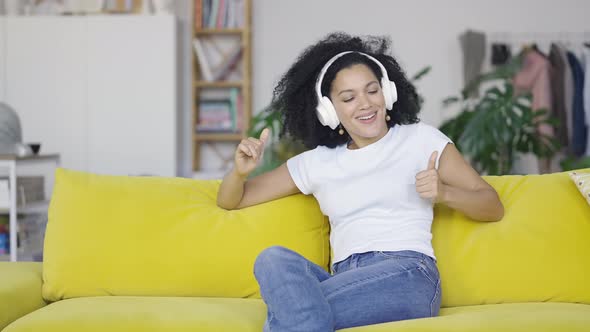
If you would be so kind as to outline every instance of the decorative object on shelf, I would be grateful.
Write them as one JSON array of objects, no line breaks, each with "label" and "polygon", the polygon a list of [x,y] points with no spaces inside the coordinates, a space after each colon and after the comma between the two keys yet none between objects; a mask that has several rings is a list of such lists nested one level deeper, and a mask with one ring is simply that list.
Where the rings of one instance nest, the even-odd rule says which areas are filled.
[{"label": "decorative object on shelf", "polygon": [[170,14],[174,13],[174,1],[170,0],[151,0],[153,6],[154,12],[154,14]]},{"label": "decorative object on shelf", "polygon": [[16,16],[23,15],[25,12],[25,1],[19,0],[2,0],[2,5],[4,14],[8,16]]},{"label": "decorative object on shelf", "polygon": [[140,13],[142,10],[143,1],[149,1],[147,0],[105,0],[103,7],[105,9],[102,11],[109,13]]},{"label": "decorative object on shelf", "polygon": [[22,157],[32,155],[32,148],[22,142],[22,133],[19,116],[13,108],[4,103],[0,102],[0,154],[11,155],[15,155]]},{"label": "decorative object on shelf", "polygon": [[103,11],[105,7],[105,0],[63,0],[64,9],[64,13],[71,14],[94,14],[99,13]]},{"label": "decorative object on shelf", "polygon": [[31,149],[32,153],[36,155],[39,154],[40,149],[41,147],[41,143],[27,143],[27,144]]},{"label": "decorative object on shelf", "polygon": [[65,12],[65,7],[63,1],[57,0],[38,0],[36,1],[32,1],[29,3],[30,9],[30,14],[35,15],[60,15]]},{"label": "decorative object on shelf", "polygon": [[[559,148],[559,144],[555,138],[540,133],[535,129],[542,123],[554,125],[556,119],[546,118],[547,111],[542,109],[536,110],[531,109],[531,94],[515,95],[512,79],[521,66],[522,62],[522,55],[517,55],[506,64],[479,75],[462,90],[460,96],[447,97],[443,102],[444,107],[459,104],[460,112],[455,116],[445,121],[439,129],[454,141],[455,145],[464,155],[470,159],[474,168],[483,174],[492,175],[502,175],[510,173],[515,160],[516,153],[531,153],[541,158],[551,158]],[[472,91],[480,88],[483,83],[488,83],[492,86],[488,88],[478,97]]]},{"label": "decorative object on shelf", "polygon": [[21,156],[27,155],[30,151],[30,148],[22,143],[22,133],[20,119],[16,111],[10,106],[4,103],[0,102],[0,154],[15,154]]}]

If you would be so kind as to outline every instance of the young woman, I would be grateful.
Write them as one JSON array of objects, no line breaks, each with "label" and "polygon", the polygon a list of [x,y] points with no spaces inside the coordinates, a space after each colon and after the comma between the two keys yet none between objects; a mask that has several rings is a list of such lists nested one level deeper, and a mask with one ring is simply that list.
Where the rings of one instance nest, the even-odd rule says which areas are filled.
[{"label": "young woman", "polygon": [[247,176],[254,170],[262,156],[269,133],[266,128],[259,139],[249,138],[242,140],[235,152],[235,167],[224,177],[218,196],[218,206],[228,209],[238,209],[298,193],[313,194],[331,223],[331,244],[334,254],[331,274],[297,253],[282,247],[266,248],[257,258],[254,269],[268,313],[264,331],[331,331],[342,328],[415,318],[436,316],[439,312],[441,297],[440,279],[431,242],[431,227],[434,203],[445,204],[476,220],[497,221],[503,217],[503,206],[495,192],[462,157],[449,138],[433,127],[418,121],[419,104],[417,94],[394,58],[388,55],[390,41],[385,38],[369,37],[363,38],[336,32],[307,48],[282,78],[274,91],[273,106],[280,110],[284,118],[284,133],[302,141],[310,150],[293,157],[277,169],[248,180]]}]

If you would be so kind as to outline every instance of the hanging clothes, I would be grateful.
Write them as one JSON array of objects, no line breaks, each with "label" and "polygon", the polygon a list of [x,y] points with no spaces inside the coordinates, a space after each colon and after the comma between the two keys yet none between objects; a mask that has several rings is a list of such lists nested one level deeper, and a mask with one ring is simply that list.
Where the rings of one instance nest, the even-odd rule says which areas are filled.
[{"label": "hanging clothes", "polygon": [[573,109],[574,87],[574,82],[573,75],[569,61],[567,55],[567,49],[564,44],[560,42],[556,44],[558,52],[560,53],[565,63],[564,70],[564,79],[563,84],[565,109],[566,115],[568,139],[567,150],[572,154],[573,134]]},{"label": "hanging clothes", "polygon": [[555,134],[562,146],[567,147],[569,144],[568,121],[565,103],[564,81],[565,77],[565,69],[569,68],[569,64],[560,51],[559,46],[554,43],[551,43],[550,50],[548,57],[553,69],[551,72],[551,80],[552,104],[553,114],[558,118],[559,122],[555,129]]},{"label": "hanging clothes", "polygon": [[[528,92],[532,93],[532,102],[531,109],[536,110],[544,109],[548,112],[542,117],[545,119],[552,115],[551,75],[551,65],[546,56],[542,55],[538,50],[533,48],[524,51],[522,69],[513,77],[513,83],[517,94]],[[541,122],[537,126],[537,132],[546,135],[550,137],[554,137],[554,129],[552,125]],[[539,173],[548,173],[552,171],[551,163],[551,159],[538,159]]]},{"label": "hanging clothes", "polygon": [[573,107],[572,105],[573,116],[572,153],[577,156],[581,156],[586,152],[587,132],[585,117],[583,94],[584,94],[584,72],[581,64],[574,53],[570,51],[567,51],[568,60],[573,74],[574,90]]},{"label": "hanging clothes", "polygon": [[[545,56],[541,55],[538,51],[531,49],[524,54],[522,69],[517,73],[513,79],[513,83],[515,88],[516,93],[531,92],[533,97],[531,106],[533,110],[546,109],[548,112],[546,117],[552,113],[551,76],[551,65]],[[550,125],[541,123],[537,128],[538,132],[554,137],[554,128]]]},{"label": "hanging clothes", "polygon": [[491,64],[497,66],[501,65],[506,64],[511,57],[511,51],[509,45],[501,43],[494,43],[492,45]]},{"label": "hanging clothes", "polygon": [[587,45],[585,45],[582,50],[583,59],[582,59],[584,74],[585,72],[584,79],[583,98],[583,102],[585,113],[586,135],[586,146],[585,155],[590,155],[590,133],[587,131],[590,131],[590,69],[590,47]]},{"label": "hanging clothes", "polygon": [[[485,49],[486,41],[485,34],[481,32],[469,30],[461,34],[459,37],[463,53],[463,57],[464,85],[467,85],[481,73],[482,66],[485,55]],[[474,88],[473,95],[477,95],[478,93],[477,89]]]}]

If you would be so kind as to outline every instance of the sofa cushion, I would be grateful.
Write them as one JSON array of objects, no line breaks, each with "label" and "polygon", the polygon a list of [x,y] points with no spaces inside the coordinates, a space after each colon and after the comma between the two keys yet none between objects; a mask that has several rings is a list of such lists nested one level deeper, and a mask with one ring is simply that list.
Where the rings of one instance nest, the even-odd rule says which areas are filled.
[{"label": "sofa cushion", "polygon": [[240,210],[227,211],[216,206],[216,195],[221,180],[197,180],[177,178],[109,176],[57,169],[44,246],[43,283],[43,297],[49,301],[85,296],[116,295],[254,297],[259,297],[257,284],[252,271],[256,256],[266,247],[280,245],[288,247],[327,269],[329,257],[328,223],[312,196],[296,195]]},{"label": "sofa cushion", "polygon": [[433,243],[438,260],[442,284],[442,306],[446,307],[509,302],[542,302],[546,301],[590,303],[590,209],[567,174],[567,172],[543,175],[484,177],[498,192],[505,208],[504,218],[498,222],[479,222],[471,220],[461,213],[440,205],[436,206],[433,227]]},{"label": "sofa cushion", "polygon": [[0,331],[7,325],[14,320],[46,305],[41,296],[42,278],[42,267],[41,263],[35,262],[0,262]]},{"label": "sofa cushion", "polygon": [[571,172],[567,174],[569,174],[572,180],[576,185],[579,191],[589,204],[590,204],[590,172]]},{"label": "sofa cushion", "polygon": [[433,318],[417,319],[339,330],[339,332],[402,332],[406,331],[417,332],[488,332],[511,331],[558,332],[587,332],[590,325],[590,305],[565,303],[517,303],[513,304],[481,305],[441,309],[440,316]]},{"label": "sofa cushion", "polygon": [[266,315],[266,307],[263,301],[259,299],[170,297],[137,297],[115,296],[93,297],[67,299],[53,303],[24,317],[10,325],[2,332],[22,332],[26,331],[45,332],[105,332],[147,332],[178,331],[196,332],[207,331],[224,332],[247,331],[257,332],[261,331]]},{"label": "sofa cushion", "polygon": [[[188,331],[192,332],[261,331],[266,317],[266,308],[262,300],[256,299],[155,297],[136,297],[107,296],[69,299],[53,303],[24,317],[8,326],[3,332],[23,332],[27,331],[44,332],[98,332],[106,331],[113,332]],[[408,331],[490,332],[503,331],[572,332],[587,331],[590,324],[590,306],[581,304],[555,303],[522,303],[518,304],[484,305],[442,309],[439,317],[401,321],[340,330],[353,332]]]}]

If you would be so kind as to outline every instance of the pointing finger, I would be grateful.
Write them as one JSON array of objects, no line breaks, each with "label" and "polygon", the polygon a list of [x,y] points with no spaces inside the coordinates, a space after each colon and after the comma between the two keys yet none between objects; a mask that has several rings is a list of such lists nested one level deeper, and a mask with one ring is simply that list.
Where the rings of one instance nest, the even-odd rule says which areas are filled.
[{"label": "pointing finger", "polygon": [[266,128],[261,132],[260,139],[263,143],[264,144],[266,144],[267,141],[270,133],[270,129],[268,128]]}]

